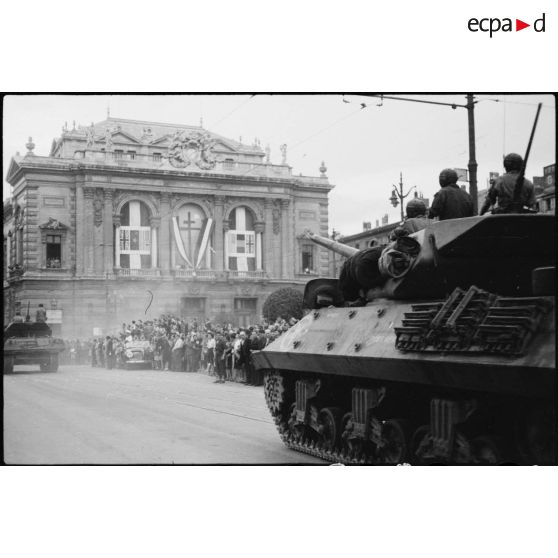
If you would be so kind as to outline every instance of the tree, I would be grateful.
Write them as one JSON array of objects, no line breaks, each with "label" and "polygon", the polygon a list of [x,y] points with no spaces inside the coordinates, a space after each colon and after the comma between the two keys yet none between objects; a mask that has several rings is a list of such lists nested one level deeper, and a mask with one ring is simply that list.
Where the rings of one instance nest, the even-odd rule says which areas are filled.
[{"label": "tree", "polygon": [[293,288],[281,288],[270,294],[264,303],[262,311],[265,319],[270,322],[274,321],[278,318],[288,319],[292,317],[298,319],[302,318],[303,312],[303,293]]}]

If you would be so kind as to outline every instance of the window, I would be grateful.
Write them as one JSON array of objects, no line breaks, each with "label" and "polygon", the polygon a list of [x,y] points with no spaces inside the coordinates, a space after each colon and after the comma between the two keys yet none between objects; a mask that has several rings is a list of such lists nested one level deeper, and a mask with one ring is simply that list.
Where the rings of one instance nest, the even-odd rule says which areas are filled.
[{"label": "window", "polygon": [[132,150],[127,152],[128,159],[133,160],[135,159],[136,155],[136,151],[135,151]]},{"label": "window", "polygon": [[302,254],[302,269],[303,273],[309,273],[314,271],[314,246],[306,244],[302,246],[301,256]]},{"label": "window", "polygon": [[61,268],[62,257],[61,248],[61,235],[46,235],[46,268]]},{"label": "window", "polygon": [[234,166],[234,160],[229,158],[228,158],[224,160],[224,165],[223,165],[225,169],[232,169]]},{"label": "window", "polygon": [[205,297],[182,297],[181,300],[181,313],[184,318],[188,319],[197,318],[201,317],[205,315]]},{"label": "window", "polygon": [[360,243],[356,242],[358,243],[355,243],[355,248],[358,249],[360,248]]},{"label": "window", "polygon": [[257,298],[234,298],[234,305],[235,311],[256,312],[257,306]]},{"label": "window", "polygon": [[21,227],[16,230],[16,263],[23,266],[23,227]]},{"label": "window", "polygon": [[160,153],[153,153],[153,162],[161,162],[162,158],[162,154]]},{"label": "window", "polygon": [[123,150],[114,150],[114,159],[117,160],[121,160],[123,157]]}]

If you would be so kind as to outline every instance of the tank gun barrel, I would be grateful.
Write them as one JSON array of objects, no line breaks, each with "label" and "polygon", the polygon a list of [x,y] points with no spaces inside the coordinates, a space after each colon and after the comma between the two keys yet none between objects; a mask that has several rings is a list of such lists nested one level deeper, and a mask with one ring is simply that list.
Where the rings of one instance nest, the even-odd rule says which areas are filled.
[{"label": "tank gun barrel", "polygon": [[346,257],[350,257],[360,251],[357,249],[322,236],[316,234],[309,230],[306,230],[304,234],[306,238],[311,240],[315,243],[341,255]]}]

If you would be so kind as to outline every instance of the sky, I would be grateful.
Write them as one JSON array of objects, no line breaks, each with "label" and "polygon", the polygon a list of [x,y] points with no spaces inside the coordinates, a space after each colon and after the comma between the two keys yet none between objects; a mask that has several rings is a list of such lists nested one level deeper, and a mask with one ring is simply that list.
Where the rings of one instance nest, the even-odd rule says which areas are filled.
[{"label": "sky", "polygon": [[[325,162],[328,178],[335,187],[330,194],[330,227],[344,235],[359,233],[365,220],[374,223],[388,213],[390,223],[400,219],[400,207],[394,208],[389,201],[393,184],[398,183],[402,172],[404,192],[413,186],[430,200],[438,189],[438,174],[444,167],[468,168],[468,125],[466,109],[354,95],[259,95],[12,95],[4,98],[3,138],[3,199],[9,197],[11,189],[5,180],[10,159],[17,151],[25,155],[28,137],[33,137],[36,155],[48,155],[52,140],[59,137],[64,123],[86,125],[106,119],[107,109],[115,117],[199,126],[201,117],[205,129],[250,144],[258,137],[263,147],[270,144],[272,163],[281,163],[280,144],[287,144],[287,161],[293,168],[293,174],[318,176],[321,163]],[[555,163],[555,98],[550,95],[522,95],[480,94],[475,96],[476,158],[478,163],[478,189],[485,189],[489,171],[503,172],[502,157],[509,152],[525,153],[538,102],[543,103],[526,173],[526,177],[541,176],[544,166]],[[461,104],[466,102],[465,95],[416,95],[402,94],[401,97]]]}]

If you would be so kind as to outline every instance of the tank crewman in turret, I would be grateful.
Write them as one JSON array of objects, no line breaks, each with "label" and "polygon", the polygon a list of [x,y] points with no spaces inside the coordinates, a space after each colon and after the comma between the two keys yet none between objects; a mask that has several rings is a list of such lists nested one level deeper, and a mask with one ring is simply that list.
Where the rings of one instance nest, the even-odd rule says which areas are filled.
[{"label": "tank crewman in turret", "polygon": [[14,316],[12,322],[17,323],[22,323],[24,322],[23,315],[22,317],[20,311],[17,311]]},{"label": "tank crewman in turret", "polygon": [[458,174],[452,169],[443,169],[439,176],[439,183],[441,188],[435,195],[428,216],[431,218],[437,217],[441,220],[468,217],[473,216],[474,212],[473,203],[471,196],[457,185]]},{"label": "tank crewman in turret", "polygon": [[[515,153],[510,153],[504,157],[504,166],[506,173],[502,176],[495,179],[488,192],[486,198],[480,211],[481,216],[498,203],[493,213],[513,213],[518,211],[514,207],[514,196],[515,188],[518,178],[523,166],[523,160],[521,156]],[[521,207],[533,208],[536,202],[533,183],[523,177],[523,182],[520,189],[519,200]]]},{"label": "tank crewman in turret", "polygon": [[390,236],[390,240],[394,240],[402,236],[406,236],[423,229],[427,226],[429,222],[426,205],[423,200],[417,198],[413,198],[406,204],[406,219],[394,230]]},{"label": "tank crewman in turret", "polygon": [[36,312],[36,316],[35,321],[38,322],[43,322],[43,323],[47,321],[47,314],[45,309],[43,306],[43,304],[39,304],[39,306]]}]

